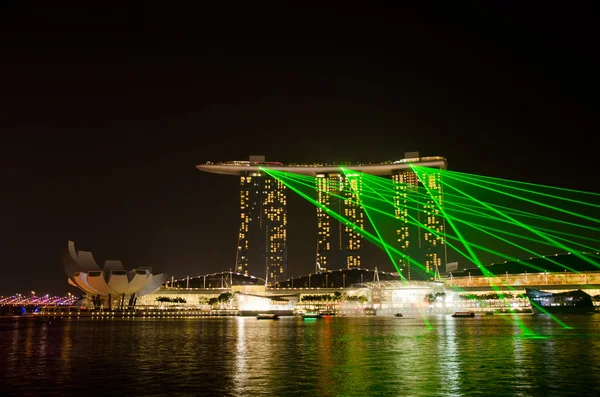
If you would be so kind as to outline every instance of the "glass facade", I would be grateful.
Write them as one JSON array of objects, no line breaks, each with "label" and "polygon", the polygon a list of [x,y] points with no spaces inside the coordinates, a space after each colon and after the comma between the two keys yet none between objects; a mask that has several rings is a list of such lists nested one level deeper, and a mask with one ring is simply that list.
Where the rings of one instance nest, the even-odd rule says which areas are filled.
[{"label": "glass facade", "polygon": [[[249,161],[210,162],[197,166],[201,171],[240,176],[240,225],[235,272],[267,279],[267,284],[272,285],[285,279],[287,264],[287,189],[284,183],[287,178],[278,178],[276,174],[282,172],[315,177],[317,229],[316,272],[325,272],[329,270],[357,268],[367,265],[361,255],[363,237],[359,231],[365,227],[365,211],[361,204],[363,188],[371,190],[367,176],[391,177],[394,189],[393,204],[389,208],[394,211],[397,224],[381,232],[387,236],[386,241],[391,237],[402,254],[395,264],[400,268],[403,276],[410,280],[430,280],[434,274],[444,272],[446,264],[446,249],[443,239],[445,225],[441,209],[443,202],[440,170],[448,168],[444,157],[418,157],[418,152],[409,152],[403,160],[355,164],[342,167],[334,164],[294,164],[286,165],[279,162],[266,162],[263,156],[251,156]],[[433,169],[421,180],[413,170],[412,163]],[[364,199],[371,197],[365,194]]]},{"label": "glass facade", "polygon": [[248,172],[240,177],[240,226],[236,264],[236,271],[242,274],[265,278],[268,285],[286,278],[287,262],[287,209],[286,188],[282,182],[260,172]]},{"label": "glass facade", "polygon": [[[360,175],[348,178],[342,173],[316,174],[317,203],[320,204],[317,208],[317,271],[324,271],[328,269],[357,268],[361,266],[361,258],[360,254],[362,238],[354,226],[364,229],[364,211],[359,201],[362,190],[362,179]],[[329,210],[342,215],[349,222],[342,222],[329,214]]]},{"label": "glass facade", "polygon": [[[442,237],[445,229],[444,219],[440,208],[443,204],[442,187],[440,181],[441,175],[440,171],[429,173],[421,181],[413,170],[403,170],[392,174],[395,192],[394,201],[396,218],[399,223],[396,231],[398,247],[404,255],[400,260],[399,266],[407,279],[424,280],[432,278],[431,274],[443,272],[446,261],[446,248]],[[423,266],[416,265],[413,261],[417,262]]]}]

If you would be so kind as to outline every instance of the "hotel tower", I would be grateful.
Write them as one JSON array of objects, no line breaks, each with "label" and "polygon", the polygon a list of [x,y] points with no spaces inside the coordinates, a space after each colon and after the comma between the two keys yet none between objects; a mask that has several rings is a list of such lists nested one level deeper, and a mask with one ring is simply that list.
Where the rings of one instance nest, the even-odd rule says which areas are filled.
[{"label": "hotel tower", "polygon": [[[364,212],[359,203],[359,198],[362,191],[362,177],[347,178],[342,171],[331,173],[316,173],[317,202],[322,206],[317,207],[317,257],[316,262],[317,272],[345,268],[360,267],[361,263],[360,251],[361,247],[361,236],[350,224],[354,224],[360,228],[364,228]],[[327,213],[324,208],[331,210],[341,215],[351,223],[341,222]]]},{"label": "hotel tower", "polygon": [[[402,254],[396,265],[406,279],[422,280],[431,278],[431,274],[444,271],[446,263],[446,247],[441,236],[444,232],[444,220],[440,210],[443,200],[440,170],[448,168],[444,157],[419,157],[418,152],[405,153],[405,159],[374,164],[345,165],[344,169],[355,173],[345,174],[338,165],[314,164],[286,165],[276,162],[266,162],[264,156],[251,156],[249,161],[211,162],[196,166],[202,171],[220,174],[237,175],[240,179],[240,227],[238,239],[236,272],[265,278],[269,285],[287,278],[287,187],[281,182],[260,169],[269,169],[315,177],[317,229],[316,262],[316,272],[365,266],[361,253],[363,238],[352,224],[361,229],[365,228],[365,212],[360,204],[364,181],[361,175],[368,174],[391,178],[394,188],[395,235],[391,240]],[[414,164],[439,170],[418,178],[410,165]],[[347,221],[341,222],[329,212],[340,214]]]},{"label": "hotel tower", "polygon": [[[240,174],[240,226],[236,259],[236,272],[261,278],[265,277],[267,283],[274,283],[284,280],[286,276],[287,256],[287,207],[286,188],[283,183],[257,170],[248,170]],[[253,156],[249,161],[256,162],[264,161],[263,157]]]},{"label": "hotel tower", "polygon": [[[428,279],[427,273],[433,273],[439,275],[439,271],[444,271],[446,262],[446,245],[441,237],[445,231],[445,222],[439,207],[443,205],[442,198],[442,186],[440,182],[441,175],[440,170],[423,175],[420,179],[415,172],[410,169],[392,171],[392,180],[394,184],[394,198],[395,216],[398,221],[396,230],[398,246],[400,250],[405,256],[400,259],[399,265],[404,276],[408,279],[415,279],[419,280]],[[419,161],[418,152],[406,153],[406,160]],[[408,258],[422,264],[424,268],[419,267],[411,263]]]}]

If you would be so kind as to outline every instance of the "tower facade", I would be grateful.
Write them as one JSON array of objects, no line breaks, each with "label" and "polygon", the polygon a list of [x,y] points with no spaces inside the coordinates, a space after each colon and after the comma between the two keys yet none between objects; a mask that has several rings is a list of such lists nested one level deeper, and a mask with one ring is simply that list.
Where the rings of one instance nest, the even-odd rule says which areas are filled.
[{"label": "tower facade", "polygon": [[236,271],[243,274],[264,278],[269,285],[285,279],[287,268],[287,209],[286,188],[283,183],[259,171],[244,172],[240,177],[240,210],[241,218],[236,263]]},{"label": "tower facade", "polygon": [[[371,198],[373,193],[366,175],[379,176],[392,179],[394,191],[393,202],[388,208],[395,213],[396,224],[383,230],[387,241],[392,237],[402,255],[398,255],[395,249],[389,256],[402,256],[400,260],[392,258],[395,266],[399,265],[404,276],[409,279],[431,279],[436,271],[443,272],[446,265],[446,247],[443,239],[444,221],[440,207],[443,203],[442,197],[441,170],[447,169],[447,160],[439,156],[419,157],[418,152],[405,153],[405,158],[400,160],[340,166],[331,164],[285,164],[278,162],[266,162],[264,156],[250,156],[248,161],[207,162],[196,167],[202,171],[225,175],[235,175],[240,178],[240,227],[236,263],[236,272],[266,278],[268,285],[286,279],[287,263],[287,212],[286,183],[293,183],[281,173],[315,177],[317,226],[316,271],[373,266],[361,259],[362,241],[360,230],[365,228],[365,212],[361,204]],[[421,181],[413,169],[414,164],[430,169]],[[363,196],[363,183],[366,190]]]},{"label": "tower facade", "polygon": [[[362,229],[364,225],[364,212],[359,200],[362,192],[362,178],[358,175],[350,179],[342,173],[316,173],[317,205],[317,271],[324,271],[328,269],[357,268],[361,266],[361,258],[360,254],[362,239],[360,234],[352,225]],[[329,212],[334,212],[341,215],[346,221],[341,221],[332,216]]]},{"label": "tower facade", "polygon": [[[394,200],[395,214],[398,224],[396,232],[399,249],[405,255],[400,260],[400,266],[406,279],[425,280],[430,279],[432,274],[443,272],[446,261],[446,248],[443,237],[445,222],[439,206],[443,206],[442,186],[440,182],[441,174],[439,170],[427,174],[420,179],[413,170],[401,170],[393,173],[392,178],[395,190]],[[416,265],[413,261],[419,262],[422,266]]]}]

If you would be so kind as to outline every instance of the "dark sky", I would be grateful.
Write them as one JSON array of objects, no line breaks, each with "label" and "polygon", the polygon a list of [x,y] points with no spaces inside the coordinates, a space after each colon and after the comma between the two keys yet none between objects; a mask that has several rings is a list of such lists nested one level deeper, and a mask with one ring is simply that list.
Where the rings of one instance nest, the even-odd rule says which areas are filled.
[{"label": "dark sky", "polygon": [[[50,294],[70,292],[59,258],[69,238],[80,248],[93,251],[98,259],[122,259],[127,267],[146,264],[177,277],[227,270],[233,266],[239,215],[237,206],[238,178],[201,173],[195,164],[247,158],[251,154],[264,154],[268,160],[286,162],[395,160],[408,151],[445,156],[452,170],[600,192],[596,168],[598,65],[595,61],[597,28],[591,3],[579,2],[560,7],[541,1],[523,8],[520,2],[457,2],[421,8],[238,8],[233,2],[222,8],[128,1],[114,4],[75,2],[70,6],[44,1],[10,2],[0,8],[0,32],[2,36],[0,130],[2,134],[1,206],[3,210],[0,246],[0,296],[32,290]],[[289,274],[307,274],[313,267],[315,233],[311,206],[300,199],[289,200]]]}]

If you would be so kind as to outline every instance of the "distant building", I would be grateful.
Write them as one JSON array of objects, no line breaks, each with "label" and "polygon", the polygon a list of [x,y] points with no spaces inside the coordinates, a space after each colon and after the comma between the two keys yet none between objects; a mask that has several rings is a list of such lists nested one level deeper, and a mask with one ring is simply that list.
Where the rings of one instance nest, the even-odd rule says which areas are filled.
[{"label": "distant building", "polygon": [[[273,285],[287,279],[287,190],[284,184],[266,173],[264,169],[307,175],[315,177],[317,229],[317,236],[315,268],[317,272],[345,268],[358,268],[365,266],[361,253],[364,238],[359,231],[365,227],[365,212],[359,201],[363,191],[363,173],[391,178],[395,188],[394,205],[397,222],[396,235],[385,239],[403,254],[396,264],[405,279],[427,280],[432,278],[431,273],[445,271],[446,248],[442,238],[445,228],[442,214],[443,196],[440,171],[428,174],[423,182],[413,171],[412,164],[441,170],[447,168],[447,162],[442,156],[420,157],[418,152],[408,152],[402,160],[377,163],[344,165],[344,170],[357,172],[351,175],[344,172],[339,165],[325,164],[305,164],[287,165],[277,162],[267,162],[263,156],[251,156],[248,161],[233,161],[221,163],[208,163],[196,166],[199,170],[220,174],[236,175],[240,177],[240,198],[241,220],[237,252],[236,271],[243,274],[265,277],[268,284]],[[339,221],[339,217],[332,216],[331,212],[339,213],[346,221]]]},{"label": "distant building", "polygon": [[151,269],[139,267],[127,270],[119,260],[106,260],[102,266],[97,265],[92,253],[88,251],[76,250],[74,241],[69,241],[62,257],[62,262],[69,284],[82,290],[90,299],[94,307],[119,308],[135,305],[138,298],[151,294],[160,288],[167,278],[167,273],[153,273]]},{"label": "distant building", "polygon": [[[443,203],[443,196],[440,171],[428,173],[424,180],[418,177],[414,171],[410,169],[404,170],[393,170],[392,177],[395,187],[395,211],[396,217],[400,222],[397,232],[397,239],[399,247],[405,256],[399,261],[405,278],[421,280],[432,278],[427,274],[445,272],[446,258],[446,246],[442,237],[445,231],[445,222],[440,207]],[[407,160],[411,160],[410,155],[415,156],[415,160],[418,160],[418,152],[407,153]],[[417,266],[406,258],[408,257],[423,265],[424,268]]]},{"label": "distant building", "polygon": [[[352,224],[364,229],[364,211],[358,201],[362,188],[362,178],[359,177],[348,179],[343,172],[339,171],[334,173],[320,173],[316,175],[317,201],[322,207],[317,207],[317,271],[324,271],[328,269],[357,268],[361,267],[361,258],[360,254],[362,238],[358,231],[350,225]],[[335,211],[350,222],[341,222],[328,213],[325,209]]]},{"label": "distant building", "polygon": [[273,287],[280,288],[348,288],[354,285],[358,285],[376,281],[403,281],[397,273],[384,272],[380,272],[367,269],[353,267],[351,268],[320,272],[293,278],[278,283]]},{"label": "distant building", "polygon": [[[250,170],[240,174],[240,199],[241,219],[236,260],[236,272],[248,275],[255,275],[266,278],[267,283],[275,283],[286,278],[287,258],[287,217],[286,188],[283,183],[257,170]],[[264,157],[258,159],[255,155],[252,161],[264,162]]]}]

